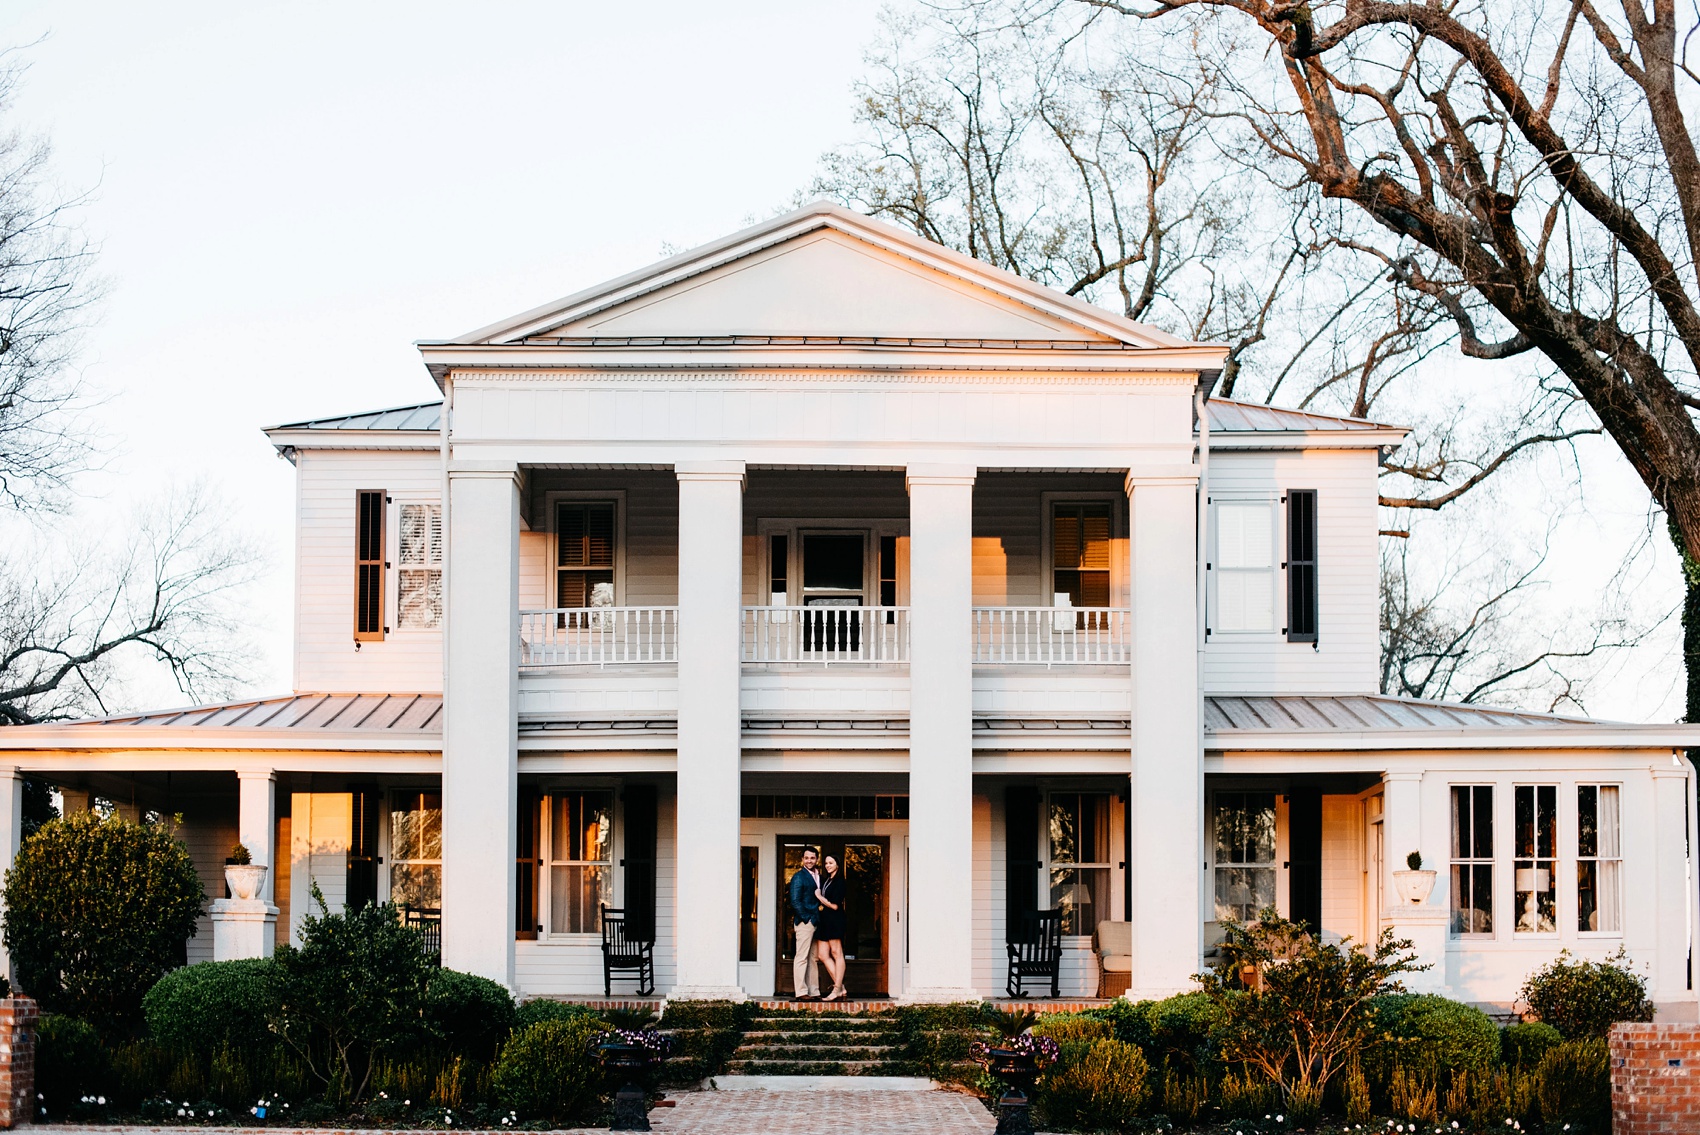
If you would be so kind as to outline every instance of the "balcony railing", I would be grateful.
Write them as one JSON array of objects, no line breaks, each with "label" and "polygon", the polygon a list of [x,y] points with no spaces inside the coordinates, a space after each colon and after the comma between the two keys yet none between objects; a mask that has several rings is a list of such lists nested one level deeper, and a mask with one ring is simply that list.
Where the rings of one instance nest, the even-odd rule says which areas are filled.
[{"label": "balcony railing", "polygon": [[521,667],[675,663],[676,659],[678,607],[595,607],[585,608],[530,610],[520,611]]},{"label": "balcony railing", "polygon": [[743,616],[742,660],[751,663],[856,664],[907,663],[909,659],[909,609],[903,607],[833,606],[744,607]]},{"label": "balcony railing", "polygon": [[1131,611],[1118,608],[1001,607],[974,607],[973,612],[973,660],[975,664],[1046,665],[1129,665],[1131,658]]}]

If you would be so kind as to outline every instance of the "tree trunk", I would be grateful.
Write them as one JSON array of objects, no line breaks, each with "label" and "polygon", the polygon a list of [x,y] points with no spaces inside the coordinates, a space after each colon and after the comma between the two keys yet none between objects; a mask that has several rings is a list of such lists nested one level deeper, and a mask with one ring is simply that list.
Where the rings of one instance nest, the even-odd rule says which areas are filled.
[{"label": "tree trunk", "polygon": [[[1681,533],[1672,522],[1671,535],[1680,556],[1684,586],[1684,595],[1681,618],[1682,632],[1682,655],[1685,668],[1685,721],[1692,723],[1700,722],[1700,561],[1686,550]],[[1690,748],[1688,752],[1689,759],[1700,767],[1700,748]]]}]

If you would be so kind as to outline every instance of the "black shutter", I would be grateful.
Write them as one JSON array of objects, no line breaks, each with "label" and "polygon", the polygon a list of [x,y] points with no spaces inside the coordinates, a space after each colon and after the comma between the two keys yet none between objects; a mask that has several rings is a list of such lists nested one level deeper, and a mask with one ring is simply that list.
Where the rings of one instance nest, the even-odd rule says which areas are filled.
[{"label": "black shutter", "polygon": [[1288,594],[1287,641],[1316,643],[1319,639],[1317,497],[1317,490],[1289,490],[1287,494],[1287,590]]},{"label": "black shutter", "polygon": [[354,637],[358,641],[375,641],[384,638],[383,613],[384,554],[385,532],[385,492],[381,490],[362,490],[357,492],[356,543],[356,603]]},{"label": "black shutter", "polygon": [[345,886],[345,909],[351,912],[376,902],[378,897],[378,811],[380,799],[377,787],[356,787],[351,793],[351,841],[346,863]]},{"label": "black shutter", "polygon": [[654,941],[656,912],[657,788],[647,785],[631,785],[624,790],[625,856],[622,861],[624,885],[624,905],[627,936],[637,940]]},{"label": "black shutter", "polygon": [[1322,899],[1322,822],[1320,789],[1296,788],[1288,792],[1289,879],[1289,917],[1291,921],[1304,924],[1314,933],[1320,930]]},{"label": "black shutter", "polygon": [[1030,931],[1030,916],[1038,911],[1038,875],[1041,864],[1038,858],[1039,820],[1039,802],[1037,788],[1011,785],[1006,789],[1005,804],[1006,888],[1006,941],[1022,941]]},{"label": "black shutter", "polygon": [[516,917],[515,930],[517,939],[535,940],[540,929],[538,886],[541,862],[540,841],[541,797],[535,789],[521,787],[518,794],[516,854]]}]

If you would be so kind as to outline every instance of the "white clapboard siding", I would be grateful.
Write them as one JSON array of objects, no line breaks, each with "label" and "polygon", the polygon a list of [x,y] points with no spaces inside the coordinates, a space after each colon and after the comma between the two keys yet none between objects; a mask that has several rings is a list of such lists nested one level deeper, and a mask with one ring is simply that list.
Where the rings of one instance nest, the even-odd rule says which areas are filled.
[{"label": "white clapboard siding", "polygon": [[[1379,561],[1375,451],[1371,450],[1313,450],[1298,452],[1213,452],[1208,487],[1213,501],[1262,494],[1271,499],[1288,489],[1318,490],[1320,643],[1289,643],[1279,631],[1286,619],[1284,573],[1277,572],[1277,633],[1259,635],[1212,634],[1206,650],[1205,689],[1217,693],[1359,693],[1377,689]],[[1284,511],[1280,527],[1281,559],[1285,558]]]},{"label": "white clapboard siding", "polygon": [[[235,795],[227,797],[195,797],[176,807],[183,817],[183,824],[176,830],[177,837],[187,849],[208,901],[226,898],[223,867],[231,849],[238,837]],[[195,934],[187,942],[187,959],[189,963],[211,960],[213,956],[211,919],[203,913],[197,920]]]},{"label": "white clapboard siding", "polygon": [[[435,451],[300,450],[297,455],[298,520],[296,557],[295,682],[296,690],[337,691],[434,692],[442,688],[441,632],[436,629],[395,629],[396,520],[401,503],[442,503],[442,467]],[[385,554],[391,566],[386,573],[385,622],[392,630],[380,641],[354,642],[356,493],[381,489],[390,496]]]},{"label": "white clapboard siding", "polygon": [[1348,936],[1360,941],[1365,941],[1363,901],[1364,881],[1363,839],[1364,835],[1363,804],[1357,796],[1325,794],[1322,798],[1322,897],[1322,926],[1325,938],[1336,941]]},{"label": "white clapboard siding", "polygon": [[983,996],[1002,996],[1005,978],[1004,923],[1006,864],[1004,849],[1004,804],[1002,790],[996,790],[989,794],[976,793],[973,799],[973,977],[976,990]]},{"label": "white clapboard siding", "polygon": [[352,796],[345,792],[335,793],[295,793],[291,795],[290,892],[290,940],[299,941],[299,929],[302,918],[318,912],[318,904],[311,899],[311,888],[316,882],[330,911],[339,912],[346,898],[347,859],[352,840]]},{"label": "white clapboard siding", "polygon": [[[565,939],[521,941],[515,943],[515,981],[522,996],[601,996],[604,989],[599,935],[580,935]],[[675,923],[675,850],[676,796],[664,788],[658,795],[657,877],[655,966],[657,996],[664,996],[676,982]],[[636,987],[633,974],[616,975],[614,996],[631,996]],[[729,928],[736,912],[728,912]],[[618,866],[614,877],[620,878]]]}]

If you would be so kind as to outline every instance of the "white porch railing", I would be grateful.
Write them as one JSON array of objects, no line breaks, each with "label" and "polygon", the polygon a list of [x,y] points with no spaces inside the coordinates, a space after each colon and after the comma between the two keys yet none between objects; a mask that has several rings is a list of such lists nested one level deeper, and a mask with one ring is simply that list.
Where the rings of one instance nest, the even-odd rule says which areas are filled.
[{"label": "white porch railing", "polygon": [[904,607],[833,606],[744,607],[743,615],[742,658],[744,662],[847,664],[906,663],[909,659],[909,610]]},{"label": "white porch railing", "polygon": [[975,607],[973,611],[973,660],[975,664],[1056,665],[1129,665],[1131,658],[1131,611],[1119,608]]},{"label": "white porch railing", "polygon": [[598,607],[590,608],[526,610],[520,611],[521,667],[671,663],[676,662],[678,607]]}]

